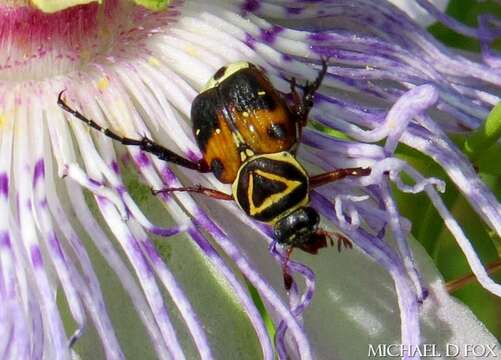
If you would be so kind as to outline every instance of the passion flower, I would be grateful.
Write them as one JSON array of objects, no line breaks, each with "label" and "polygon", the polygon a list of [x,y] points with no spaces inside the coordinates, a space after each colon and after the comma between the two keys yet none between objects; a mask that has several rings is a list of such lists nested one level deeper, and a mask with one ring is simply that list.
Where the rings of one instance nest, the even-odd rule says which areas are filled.
[{"label": "passion flower", "polygon": [[[291,1],[172,1],[164,11],[153,12],[125,0],[106,0],[44,13],[20,1],[0,3],[0,321],[2,359],[66,359],[77,353],[97,354],[80,344],[95,328],[106,359],[132,358],[127,332],[115,324],[133,312],[139,332],[149,339],[156,357],[163,359],[256,357],[259,347],[263,358],[366,358],[369,343],[397,343],[416,348],[423,342],[464,344],[472,340],[495,345],[496,341],[464,307],[450,298],[428,257],[409,240],[411,224],[399,214],[391,185],[407,193],[426,192],[465,254],[479,282],[492,293],[501,296],[501,287],[490,279],[460,225],[444,205],[439,193],[445,189],[440,179],[426,178],[394,153],[399,142],[431,157],[443,168],[489,227],[499,235],[501,231],[501,206],[448,134],[477,130],[497,102],[501,78],[496,57],[488,46],[499,29],[489,17],[477,31],[458,26],[427,1],[418,2],[427,12],[464,33],[477,36],[483,44],[483,61],[470,60],[437,42],[409,16],[388,2],[367,0],[299,2]],[[104,127],[133,139],[146,136],[193,160],[202,156],[193,139],[189,116],[192,100],[219,67],[238,60],[251,61],[265,70],[278,90],[287,93],[292,76],[301,84],[316,77],[322,58],[328,58],[328,71],[311,112],[311,122],[346,134],[347,140],[307,127],[297,157],[312,172],[342,167],[371,167],[371,176],[330,184],[310,194],[323,219],[322,226],[344,233],[360,249],[339,254],[326,248],[317,256],[300,256],[307,265],[291,260],[288,265],[293,278],[290,291],[285,292],[280,274],[285,250],[275,245],[269,227],[252,222],[232,203],[221,204],[184,193],[153,197],[148,190],[197,184],[228,190],[211,175],[201,174],[163,162],[133,146],[116,148],[112,140],[92,130],[57,107],[57,95],[64,90],[67,102]],[[102,258],[124,288],[111,296],[94,268]],[[258,311],[243,278],[256,290],[267,311]],[[269,314],[277,335],[272,339],[265,324],[263,313]],[[405,353],[404,359],[419,359],[419,353]],[[411,184],[401,179],[402,174],[413,179]]]}]

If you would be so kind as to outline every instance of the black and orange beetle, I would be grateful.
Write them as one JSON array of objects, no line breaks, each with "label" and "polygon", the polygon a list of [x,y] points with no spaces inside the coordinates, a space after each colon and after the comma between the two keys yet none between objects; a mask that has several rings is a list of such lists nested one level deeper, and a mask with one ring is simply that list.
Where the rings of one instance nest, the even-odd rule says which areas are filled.
[{"label": "black and orange beetle", "polygon": [[[89,125],[125,145],[135,145],[163,160],[201,172],[212,172],[221,183],[232,184],[232,195],[213,189],[205,188],[199,185],[188,187],[164,189],[156,192],[188,191],[203,194],[219,200],[234,200],[245,213],[252,218],[273,225],[275,240],[291,250],[296,247],[311,253],[316,253],[318,249],[327,245],[328,233],[319,228],[320,217],[315,209],[309,207],[309,191],[313,188],[349,176],[364,176],[370,173],[369,168],[345,168],[310,177],[294,155],[313,102],[314,95],[328,70],[325,60],[317,79],[304,87],[302,97],[296,90],[295,79],[291,81],[291,104],[275,89],[262,70],[249,62],[237,62],[219,69],[204,89],[193,101],[191,112],[194,136],[204,157],[198,162],[190,161],[145,137],[139,140],[122,137],[108,129],[104,129],[67,105],[59,94],[58,105]],[[339,245],[352,246],[346,238],[338,236]]]}]

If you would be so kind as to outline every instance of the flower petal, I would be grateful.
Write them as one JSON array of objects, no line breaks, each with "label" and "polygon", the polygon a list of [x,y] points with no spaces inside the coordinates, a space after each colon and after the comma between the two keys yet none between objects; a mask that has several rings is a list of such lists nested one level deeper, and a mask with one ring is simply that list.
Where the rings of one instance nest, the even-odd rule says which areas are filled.
[{"label": "flower petal", "polygon": [[[388,0],[403,10],[415,21],[419,24],[424,27],[430,25],[436,21],[432,14],[424,9],[419,5],[419,0],[417,2],[412,0]],[[429,2],[430,3],[435,6],[437,10],[443,11],[445,10],[450,0],[434,0]]]}]

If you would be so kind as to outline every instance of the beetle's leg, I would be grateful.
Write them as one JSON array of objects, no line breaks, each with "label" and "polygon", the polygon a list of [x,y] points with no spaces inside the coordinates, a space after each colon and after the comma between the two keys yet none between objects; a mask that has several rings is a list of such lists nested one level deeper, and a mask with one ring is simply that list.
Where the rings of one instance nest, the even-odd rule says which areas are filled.
[{"label": "beetle's leg", "polygon": [[316,91],[317,91],[321,84],[327,72],[328,68],[328,60],[324,58],[322,60],[322,67],[316,78],[314,82],[310,84],[308,82],[305,87],[303,97],[303,102],[309,105],[313,106],[313,98]]},{"label": "beetle's leg", "polygon": [[202,194],[218,200],[233,200],[233,196],[217,190],[203,187],[200,185],[194,185],[196,186],[186,187],[170,188],[166,188],[159,190],[152,190],[152,193],[155,195],[163,193],[180,192],[190,192]]},{"label": "beetle's leg", "polygon": [[353,244],[352,243],[347,237],[343,235],[338,233],[334,233],[334,237],[335,236],[337,240],[337,244],[338,252],[342,252],[341,251],[343,247],[346,249],[351,249],[353,248]]},{"label": "beetle's leg", "polygon": [[291,85],[293,104],[292,110],[301,126],[305,126],[307,122],[309,112],[314,104],[314,96],[316,92],[320,86],[327,72],[328,67],[326,59],[322,59],[322,68],[314,82],[311,83],[307,82],[304,88],[302,97],[299,96],[295,90],[295,78],[292,78]]},{"label": "beetle's leg", "polygon": [[60,91],[57,104],[64,110],[68,112],[91,127],[101,132],[105,135],[125,145],[139,146],[142,151],[148,152],[156,156],[162,160],[174,163],[181,166],[201,172],[210,172],[211,170],[207,163],[203,160],[196,162],[186,159],[158,144],[146,137],[139,140],[123,137],[108,129],[102,127],[91,119],[89,119],[79,112],[73,109],[65,103],[62,97],[64,91]]},{"label": "beetle's leg", "polygon": [[294,76],[290,81],[291,92],[290,95],[292,98],[292,104],[291,111],[295,116],[297,121],[301,127],[305,126],[307,122],[307,115],[308,111],[305,107],[304,98],[298,93],[297,88],[296,78]]},{"label": "beetle's leg", "polygon": [[318,229],[312,236],[312,238],[308,241],[294,246],[310,254],[315,255],[317,254],[319,250],[328,247],[328,239],[332,246],[332,238],[325,230]]},{"label": "beetle's leg", "polygon": [[301,105],[302,101],[302,99],[300,95],[297,90],[297,85],[296,78],[294,77],[292,77],[290,81],[290,87],[291,91],[290,96],[291,94],[293,105],[294,103],[294,108]]},{"label": "beetle's leg", "polygon": [[334,237],[337,242],[337,248],[339,252],[344,248],[349,249],[353,248],[352,242],[342,234],[334,232],[329,232],[322,229],[318,229],[314,235],[315,237],[313,241],[308,242],[295,246],[302,250],[313,255],[316,255],[320,249],[325,248],[329,246],[334,246]]},{"label": "beetle's leg", "polygon": [[289,247],[287,250],[287,254],[282,264],[282,270],[285,290],[288,291],[291,289],[293,281],[294,281],[291,275],[288,270],[288,263],[292,253],[294,247]]},{"label": "beetle's leg", "polygon": [[309,178],[309,183],[312,188],[324,185],[328,183],[336,181],[344,178],[350,176],[360,177],[369,175],[371,172],[371,168],[364,168],[359,167],[355,168],[346,168],[338,169],[325,173],[313,176]]},{"label": "beetle's leg", "polygon": [[333,237],[336,239],[337,243],[337,249],[340,253],[343,248],[348,249],[352,249],[353,245],[351,241],[345,236],[339,233],[333,232],[328,232],[324,230],[318,230],[318,233],[324,236],[330,241],[330,245],[333,246],[334,242]]},{"label": "beetle's leg", "polygon": [[156,156],[160,159],[169,162],[171,162],[183,167],[195,170],[202,173],[211,172],[211,169],[204,159],[202,159],[197,162],[192,161],[183,157],[182,157],[168,149],[156,143],[147,137],[143,137],[141,140],[125,139],[126,141],[122,141],[123,144],[128,145],[135,145],[139,146],[142,151],[148,152]]}]

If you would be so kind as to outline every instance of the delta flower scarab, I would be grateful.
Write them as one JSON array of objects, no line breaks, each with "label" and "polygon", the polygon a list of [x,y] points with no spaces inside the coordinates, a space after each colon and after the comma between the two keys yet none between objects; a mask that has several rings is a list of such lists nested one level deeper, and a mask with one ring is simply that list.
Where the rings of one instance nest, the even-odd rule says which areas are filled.
[{"label": "delta flower scarab", "polygon": [[[319,87],[327,70],[327,61],[323,60],[318,77],[312,83],[306,85],[301,96],[297,91],[295,78],[291,78],[291,90],[292,106],[288,105],[285,99],[275,89],[262,70],[248,62],[236,62],[220,68],[209,81],[201,93],[194,99],[191,110],[193,133],[204,158],[195,163],[144,137],[138,140],[123,137],[107,129],[102,128],[95,122],[66,104],[60,92],[58,100],[60,107],[105,135],[125,145],[137,146],[142,150],[177,165],[202,172],[212,172],[219,181],[232,184],[232,195],[199,185],[153,190],[154,194],[182,191],[203,194],[218,200],[234,200],[243,211],[253,219],[273,225],[276,242],[289,247],[288,257],[295,246],[313,254],[326,245],[331,234],[318,228],[320,217],[315,209],[308,207],[310,189],[350,176],[366,176],[370,174],[370,168],[342,168],[310,177],[295,156],[302,129],[307,123],[309,111],[313,105],[315,92]],[[351,247],[351,243],[342,235],[335,234],[338,239],[338,250],[344,245]],[[284,268],[287,289],[289,281]]]}]

